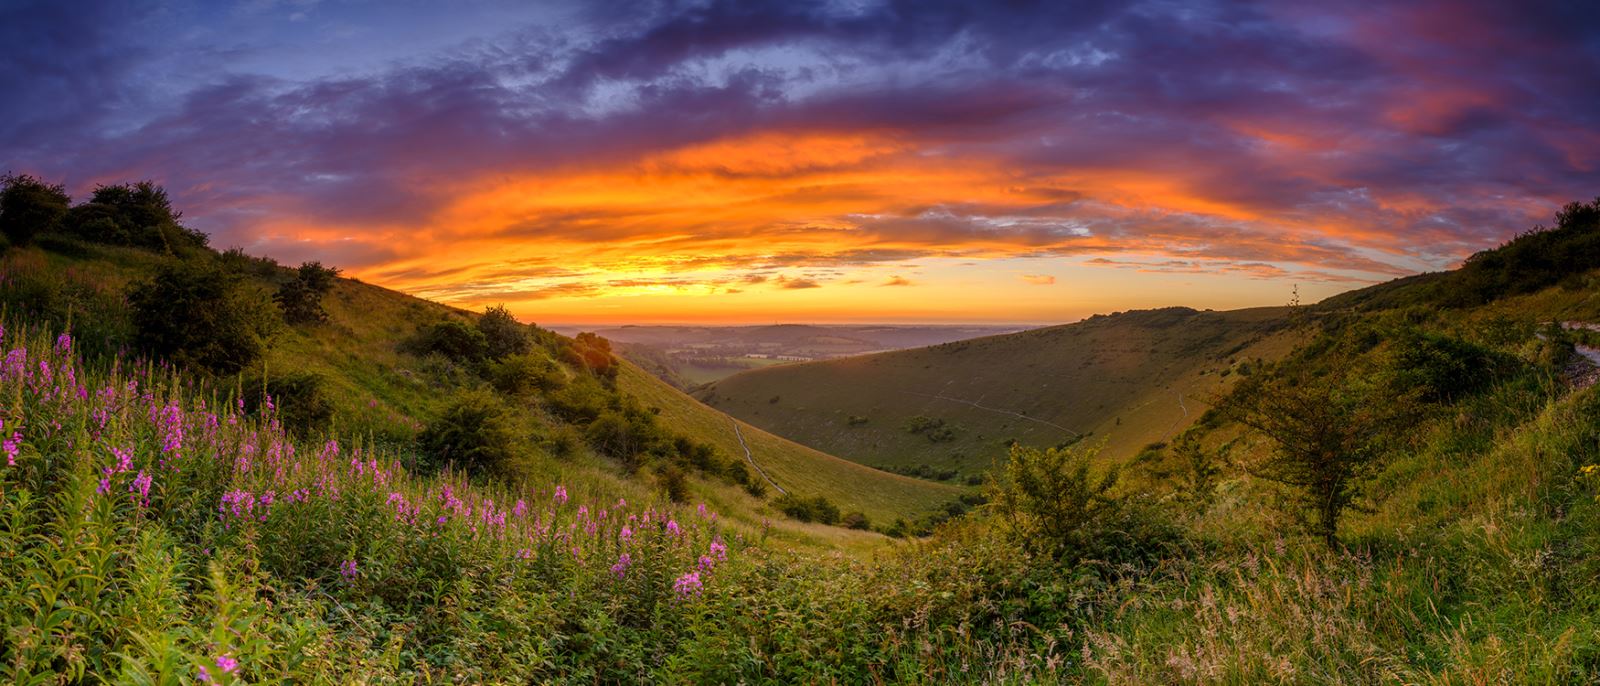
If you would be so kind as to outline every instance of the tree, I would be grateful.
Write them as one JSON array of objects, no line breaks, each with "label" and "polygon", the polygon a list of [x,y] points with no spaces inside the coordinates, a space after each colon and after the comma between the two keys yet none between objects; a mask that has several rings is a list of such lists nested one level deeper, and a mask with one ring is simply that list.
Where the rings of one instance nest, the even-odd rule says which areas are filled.
[{"label": "tree", "polygon": [[1411,417],[1414,401],[1410,396],[1390,397],[1341,385],[1334,380],[1280,376],[1256,377],[1243,382],[1219,404],[1225,413],[1272,444],[1270,456],[1245,468],[1252,475],[1297,489],[1300,503],[1309,517],[1310,529],[1331,548],[1338,547],[1337,530],[1343,513],[1355,504],[1365,483],[1376,471],[1387,456],[1391,433]]},{"label": "tree", "polygon": [[339,269],[325,267],[319,262],[304,262],[298,269],[294,279],[282,285],[274,295],[274,300],[282,311],[285,320],[291,323],[317,323],[326,321],[328,316],[321,303],[323,297],[333,288]]},{"label": "tree", "polygon": [[483,334],[486,342],[486,351],[489,358],[498,360],[509,356],[527,353],[531,348],[531,342],[528,335],[528,327],[517,321],[504,306],[488,307],[477,323],[478,330]]},{"label": "tree", "polygon": [[241,278],[223,269],[213,258],[200,258],[187,260],[174,260],[161,267],[153,279],[134,285],[128,297],[136,330],[135,343],[146,352],[182,364],[195,366],[220,374],[230,374],[243,369],[261,356],[280,322],[265,294],[244,284]]},{"label": "tree", "polygon": [[182,213],[173,209],[165,189],[148,180],[131,184],[103,185],[95,188],[88,202],[73,208],[66,217],[68,228],[84,239],[97,242],[140,247],[174,254],[206,246],[206,234],[184,227],[179,223]]},{"label": "tree", "polygon": [[70,200],[62,185],[46,183],[29,175],[11,175],[0,176],[0,232],[14,245],[22,246],[30,244],[36,235],[57,229],[69,210]]}]

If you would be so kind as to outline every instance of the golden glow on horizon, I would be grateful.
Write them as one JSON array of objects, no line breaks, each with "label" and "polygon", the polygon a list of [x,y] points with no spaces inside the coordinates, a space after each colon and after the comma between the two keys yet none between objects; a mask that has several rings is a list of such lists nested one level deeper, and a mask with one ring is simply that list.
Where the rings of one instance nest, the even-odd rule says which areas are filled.
[{"label": "golden glow on horizon", "polygon": [[[350,273],[377,283],[469,308],[504,302],[525,319],[601,322],[644,321],[766,321],[775,317],[811,320],[1047,321],[1085,315],[1118,300],[1083,296],[1115,284],[1123,298],[1151,304],[1193,304],[1194,295],[1160,290],[1172,284],[1148,277],[1149,271],[1183,271],[1189,280],[1205,269],[1153,267],[1110,261],[1088,264],[1076,257],[1104,255],[1200,261],[1214,239],[1286,263],[1314,264],[1317,256],[1270,233],[1218,235],[1197,239],[1158,228],[1164,217],[1177,216],[1243,225],[1279,220],[1255,207],[1216,199],[1182,175],[1165,176],[1129,169],[1086,169],[1050,178],[1024,175],[993,160],[924,151],[888,135],[762,134],[679,148],[628,163],[526,175],[466,179],[439,192],[441,208],[414,226],[344,227],[283,220],[263,233],[323,244],[362,240],[399,255]],[[1260,278],[1284,276],[1281,269],[1221,262],[1207,287],[1221,296],[1205,306],[1259,305]],[[1103,217],[1151,225],[1143,232],[1112,238],[1035,209],[1068,202],[1083,203]],[[1315,229],[1325,235],[1365,236],[1364,231],[1323,221]],[[1349,276],[1314,277],[1331,292],[1357,285]],[[988,224],[957,220],[948,208],[960,208]],[[1120,279],[1130,268],[1147,274],[1143,281]],[[998,264],[1031,255],[1029,266]]]}]

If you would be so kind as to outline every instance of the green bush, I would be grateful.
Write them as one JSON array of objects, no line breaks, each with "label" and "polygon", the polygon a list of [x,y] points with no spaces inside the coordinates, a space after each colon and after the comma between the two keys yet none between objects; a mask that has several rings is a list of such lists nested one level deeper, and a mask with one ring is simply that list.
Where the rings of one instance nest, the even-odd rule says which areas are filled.
[{"label": "green bush", "polygon": [[405,351],[420,355],[437,354],[453,361],[465,364],[475,364],[482,361],[487,353],[487,342],[483,334],[476,328],[456,319],[446,319],[419,331],[417,335],[402,346]]},{"label": "green bush", "polygon": [[48,184],[30,175],[0,175],[0,233],[14,246],[27,246],[39,234],[55,231],[59,228],[69,209],[70,200],[61,184]]},{"label": "green bush", "polygon": [[607,410],[598,416],[586,429],[585,438],[597,452],[620,460],[626,465],[635,468],[644,462],[644,454],[656,445],[662,438],[661,430],[652,422],[645,418],[650,415],[631,414],[616,410]]},{"label": "green bush", "polygon": [[247,410],[259,413],[265,400],[264,395],[272,400],[278,418],[287,431],[299,437],[314,436],[330,427],[334,414],[334,408],[326,388],[326,381],[318,374],[307,372],[292,372],[288,374],[268,378],[264,385],[258,380],[245,383],[244,394]]},{"label": "green bush", "polygon": [[1003,470],[991,488],[989,499],[999,522],[1029,554],[1065,564],[1087,559],[1108,562],[1139,562],[1153,560],[1169,552],[1180,542],[1177,530],[1151,507],[1115,493],[1119,472],[1114,468],[1099,477],[1092,475],[1091,463],[1098,449],[1077,447],[1043,450],[1016,445],[1011,450]]},{"label": "green bush", "polygon": [[674,503],[683,503],[688,501],[689,493],[686,474],[683,470],[675,465],[668,464],[661,467],[657,474],[658,482],[663,493]]},{"label": "green bush", "polygon": [[232,374],[253,363],[266,351],[269,340],[281,324],[275,309],[264,293],[244,283],[240,277],[223,269],[215,260],[208,257],[197,257],[192,259],[168,261],[153,278],[137,284],[129,291],[128,298],[135,330],[135,344],[148,354],[220,374]]},{"label": "green bush", "polygon": [[326,322],[328,315],[321,303],[323,298],[333,287],[338,274],[338,269],[323,267],[320,262],[306,262],[297,269],[295,278],[281,285],[273,298],[282,311],[284,319],[291,324]]},{"label": "green bush", "polygon": [[487,369],[488,379],[498,392],[511,396],[526,396],[548,393],[562,387],[566,379],[554,361],[541,354],[529,353],[509,356],[491,362]]},{"label": "green bush", "polygon": [[465,391],[456,396],[438,418],[428,424],[417,439],[425,459],[424,466],[435,471],[450,466],[472,473],[501,472],[512,471],[518,458],[530,448],[505,406],[495,395],[482,391]]},{"label": "green bush", "polygon": [[1485,388],[1497,378],[1508,361],[1486,348],[1459,338],[1413,328],[1405,328],[1392,337],[1386,377],[1392,391],[1397,393],[1416,392],[1421,400],[1432,402],[1448,402]]},{"label": "green bush", "polygon": [[824,496],[803,497],[793,494],[785,494],[772,502],[775,507],[789,517],[804,522],[813,522],[832,525],[840,522],[841,516],[839,508]]},{"label": "green bush", "polygon": [[504,306],[488,307],[477,322],[477,327],[484,337],[486,355],[491,359],[498,360],[509,356],[526,354],[531,349],[532,345],[527,326],[517,321]]},{"label": "green bush", "polygon": [[180,225],[181,213],[174,210],[164,189],[148,180],[129,184],[96,186],[89,201],[72,208],[66,216],[65,223],[68,230],[79,237],[94,242],[132,246],[174,254],[182,254],[206,247],[207,239],[205,234]]}]

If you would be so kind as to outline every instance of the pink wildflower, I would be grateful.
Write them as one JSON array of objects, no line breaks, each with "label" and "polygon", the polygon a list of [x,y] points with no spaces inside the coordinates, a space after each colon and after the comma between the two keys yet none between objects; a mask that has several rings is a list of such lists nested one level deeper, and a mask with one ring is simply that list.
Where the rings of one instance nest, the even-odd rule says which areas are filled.
[{"label": "pink wildflower", "polygon": [[673,585],[674,590],[680,598],[686,598],[697,594],[704,588],[698,571],[692,571],[683,575],[676,579]]},{"label": "pink wildflower", "polygon": [[681,529],[675,519],[669,519],[666,525],[666,529],[669,534],[676,536],[682,533]]},{"label": "pink wildflower", "polygon": [[0,446],[6,454],[7,467],[16,467],[16,458],[20,451],[20,447],[22,438],[18,432],[13,431],[10,437],[5,439]]},{"label": "pink wildflower", "polygon": [[624,542],[630,541],[634,533],[631,527],[624,525],[620,532],[620,539]]},{"label": "pink wildflower", "polygon": [[568,500],[568,495],[564,486],[558,486],[555,489],[554,494],[554,498],[558,505],[561,504],[565,504]]},{"label": "pink wildflower", "polygon": [[344,560],[340,566],[340,576],[347,580],[354,580],[358,575],[358,570],[357,563],[353,560]]},{"label": "pink wildflower", "polygon": [[610,570],[619,580],[623,578],[627,570],[631,565],[631,556],[627,553],[622,553],[615,564],[611,566]]},{"label": "pink wildflower", "polygon": [[133,481],[130,485],[128,491],[137,494],[141,506],[149,506],[148,496],[152,481],[151,477],[142,470],[140,470]]}]

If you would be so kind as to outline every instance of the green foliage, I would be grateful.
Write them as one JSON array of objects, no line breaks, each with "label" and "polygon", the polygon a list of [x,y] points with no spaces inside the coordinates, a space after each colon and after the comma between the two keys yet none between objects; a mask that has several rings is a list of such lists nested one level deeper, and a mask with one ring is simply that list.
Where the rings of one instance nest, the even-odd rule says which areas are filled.
[{"label": "green foliage", "polygon": [[38,234],[57,231],[69,208],[70,200],[61,184],[49,184],[28,175],[8,175],[0,176],[0,233],[14,246],[27,246]]},{"label": "green foliage", "polygon": [[957,426],[948,424],[943,418],[933,418],[922,415],[917,415],[908,420],[904,428],[908,433],[924,435],[931,443],[942,443],[954,440],[960,430]]},{"label": "green foliage", "polygon": [[505,357],[490,362],[487,369],[488,380],[496,390],[508,396],[523,397],[547,394],[565,385],[566,378],[554,361],[540,353],[524,353]]},{"label": "green foliage", "polygon": [[199,257],[192,259],[167,261],[152,278],[134,285],[128,294],[137,347],[151,355],[219,374],[231,374],[245,368],[262,356],[281,322],[269,300],[260,290],[245,283],[241,277],[222,268],[213,258]]},{"label": "green foliage", "polygon": [[1222,475],[1222,470],[1217,454],[1203,447],[1194,433],[1186,432],[1172,445],[1172,453],[1178,465],[1176,492],[1180,501],[1190,504],[1197,510],[1202,512],[1214,502],[1218,484]]},{"label": "green foliage", "polygon": [[292,324],[317,323],[325,322],[328,316],[321,303],[322,299],[333,288],[339,269],[325,267],[319,262],[304,262],[296,271],[295,278],[281,285],[274,295],[274,299],[282,311],[284,320]]},{"label": "green foliage", "polygon": [[416,440],[424,456],[424,469],[438,470],[449,466],[471,473],[514,472],[517,461],[531,451],[528,442],[502,402],[492,394],[480,391],[465,391],[456,395],[442,413],[423,430]]},{"label": "green foliage", "polygon": [[1398,437],[1396,432],[1416,417],[1413,394],[1390,395],[1342,384],[1338,378],[1317,378],[1278,375],[1255,377],[1237,387],[1221,404],[1230,417],[1271,443],[1270,457],[1244,467],[1254,476],[1293,487],[1312,532],[1324,540],[1330,548],[1337,546],[1338,525],[1346,510],[1356,503],[1364,486],[1390,454]]},{"label": "green foliage", "polygon": [[1420,399],[1429,402],[1447,402],[1478,391],[1492,383],[1510,363],[1504,356],[1497,355],[1485,347],[1449,335],[1408,327],[1391,336],[1386,380],[1395,394],[1414,392]]},{"label": "green foliage", "polygon": [[527,327],[516,320],[504,306],[493,306],[486,309],[483,315],[477,320],[477,328],[483,334],[485,353],[490,359],[497,360],[510,356],[527,354],[533,345]]},{"label": "green foliage", "polygon": [[1065,565],[1080,561],[1123,562],[1151,560],[1172,551],[1179,542],[1178,534],[1158,513],[1141,502],[1117,494],[1118,471],[1114,468],[1096,478],[1091,464],[1098,449],[1078,446],[1040,450],[1019,445],[1012,448],[1004,467],[989,489],[989,502],[995,514],[1012,539],[1031,555]]},{"label": "green foliage", "polygon": [[419,331],[415,337],[404,343],[402,347],[408,352],[420,355],[436,354],[461,364],[476,364],[482,361],[487,353],[487,341],[481,331],[459,320],[451,318],[440,321]]},{"label": "green foliage", "polygon": [[311,437],[319,434],[330,427],[334,416],[334,407],[324,377],[314,373],[296,371],[268,377],[264,384],[259,380],[247,381],[245,387],[251,391],[244,394],[247,410],[259,414],[264,408],[265,399],[271,398],[275,415],[288,431],[302,437]]},{"label": "green foliage", "polygon": [[637,468],[644,460],[644,454],[663,439],[662,431],[644,415],[614,410],[606,410],[590,423],[585,432],[585,438],[597,452],[617,459],[632,468]]},{"label": "green foliage", "polygon": [[581,332],[561,351],[564,361],[609,383],[614,382],[618,372],[618,362],[612,352],[610,342],[599,335],[589,332]]},{"label": "green foliage", "polygon": [[1527,293],[1565,282],[1600,266],[1600,197],[1592,201],[1569,203],[1555,215],[1556,225],[1551,228],[1537,227],[1496,248],[1480,252],[1468,258],[1461,268],[1447,277],[1433,292],[1445,304],[1461,307],[1478,305],[1511,295]]},{"label": "green foliage", "polygon": [[784,494],[773,501],[773,506],[788,516],[803,522],[813,522],[832,525],[841,523],[841,514],[839,508],[823,495],[805,497],[792,494]]},{"label": "green foliage", "polygon": [[180,223],[181,213],[173,209],[165,189],[148,180],[129,184],[96,186],[89,201],[72,208],[65,219],[66,229],[83,239],[99,243],[131,246],[173,254],[182,254],[207,247],[206,234],[183,227]]},{"label": "green foliage", "polygon": [[676,465],[669,464],[661,467],[657,473],[657,479],[661,490],[671,502],[678,503],[688,502],[689,496],[687,477],[684,471]]}]

